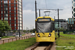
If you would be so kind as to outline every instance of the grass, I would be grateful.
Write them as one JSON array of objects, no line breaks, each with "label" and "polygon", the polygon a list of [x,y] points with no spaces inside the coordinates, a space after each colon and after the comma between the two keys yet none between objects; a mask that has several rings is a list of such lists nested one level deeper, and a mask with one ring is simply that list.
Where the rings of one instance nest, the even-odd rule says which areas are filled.
[{"label": "grass", "polygon": [[7,43],[3,44],[5,45],[1,44],[0,46],[0,50],[26,50],[24,49],[32,45],[36,42],[35,39],[35,37],[34,37],[32,38],[31,38],[23,40],[18,40],[13,42]]},{"label": "grass", "polygon": [[75,35],[69,34],[63,34],[63,32],[60,32],[60,35],[67,37],[74,37],[75,39]]},{"label": "grass", "polygon": [[[69,34],[63,34],[63,32],[60,32],[60,35],[64,37],[61,37],[56,40],[56,46],[57,44],[56,49],[57,50],[75,50],[75,35]],[[57,34],[56,32],[56,36],[57,38]],[[72,38],[69,38],[70,37]]]},{"label": "grass", "polygon": [[[60,35],[66,37],[70,37],[68,38],[72,37],[70,38],[75,38],[75,35],[69,34],[65,34],[62,32],[60,32]],[[58,37],[57,32],[56,33],[55,37]]]},{"label": "grass", "polygon": [[23,37],[25,34],[22,34]]},{"label": "grass", "polygon": [[56,40],[56,46],[57,44],[56,50],[75,50],[75,39],[69,38],[61,37]]},{"label": "grass", "polygon": [[58,34],[56,32],[55,35],[56,39],[58,36]]},{"label": "grass", "polygon": [[14,37],[16,36],[4,36],[1,38],[7,38]]},{"label": "grass", "polygon": [[[14,37],[16,36],[4,36],[1,38],[7,38]],[[23,37],[25,34],[22,34]]]}]

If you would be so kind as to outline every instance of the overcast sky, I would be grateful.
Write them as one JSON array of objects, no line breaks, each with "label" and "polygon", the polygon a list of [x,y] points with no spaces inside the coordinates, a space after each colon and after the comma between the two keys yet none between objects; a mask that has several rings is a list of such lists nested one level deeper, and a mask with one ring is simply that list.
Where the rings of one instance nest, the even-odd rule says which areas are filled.
[{"label": "overcast sky", "polygon": [[[37,8],[40,9],[59,9],[57,8],[62,9],[64,10],[60,10],[59,16],[61,16],[58,18],[63,19],[67,19],[72,17],[72,0],[36,0],[37,2]],[[27,29],[31,29],[35,27],[35,0],[23,0],[23,29]],[[50,11],[50,15],[53,19],[54,17],[54,15],[56,19],[57,17],[57,11]],[[41,11],[41,16],[44,16],[46,14],[42,13],[45,11]],[[28,27],[29,28],[27,28],[27,27]]]}]

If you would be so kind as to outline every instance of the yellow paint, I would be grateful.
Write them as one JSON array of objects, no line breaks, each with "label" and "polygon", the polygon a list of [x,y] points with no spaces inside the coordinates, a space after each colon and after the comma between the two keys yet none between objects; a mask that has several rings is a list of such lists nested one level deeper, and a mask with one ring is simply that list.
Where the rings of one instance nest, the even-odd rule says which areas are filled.
[{"label": "yellow paint", "polygon": [[[35,30],[36,35],[36,42],[55,42],[55,30],[51,31],[53,32],[48,32],[43,34],[43,33],[37,33]],[[39,17],[34,21],[37,21],[37,19],[42,18],[40,19],[46,18],[50,18],[52,22],[53,21],[55,20],[49,16],[41,16],[43,17]],[[50,33],[51,33],[51,36],[49,37],[48,38],[49,34]],[[39,38],[37,35],[39,34],[40,36]]]},{"label": "yellow paint", "polygon": [[53,21],[55,20],[49,16],[40,16],[42,17],[38,17],[35,21],[37,21],[37,19],[42,18],[51,18],[52,22]]},{"label": "yellow paint", "polygon": [[[39,33],[40,37],[37,36],[38,34],[37,32],[36,34],[36,42],[54,42],[55,40],[55,31],[52,31],[52,32],[46,33],[42,34],[44,33]],[[49,37],[48,38],[49,34],[50,33],[51,33],[51,36]],[[43,36],[44,36],[44,37],[43,38]]]}]

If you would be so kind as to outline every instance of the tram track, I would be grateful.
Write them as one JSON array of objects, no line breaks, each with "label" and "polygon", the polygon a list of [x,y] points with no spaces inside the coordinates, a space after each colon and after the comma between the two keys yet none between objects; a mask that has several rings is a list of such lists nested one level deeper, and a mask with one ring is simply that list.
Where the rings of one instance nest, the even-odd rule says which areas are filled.
[{"label": "tram track", "polygon": [[32,50],[50,50],[51,46],[52,48],[53,42],[40,42],[38,45],[31,49]]}]

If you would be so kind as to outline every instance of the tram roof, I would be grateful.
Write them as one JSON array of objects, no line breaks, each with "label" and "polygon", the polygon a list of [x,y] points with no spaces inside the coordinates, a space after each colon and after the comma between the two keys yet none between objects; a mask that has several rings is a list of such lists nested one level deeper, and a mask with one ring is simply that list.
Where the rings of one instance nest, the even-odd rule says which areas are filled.
[{"label": "tram roof", "polygon": [[42,16],[38,17],[35,21],[37,21],[37,19],[42,18],[51,18],[52,22],[53,21],[55,20],[51,17],[49,16]]}]

